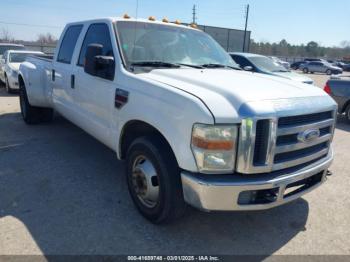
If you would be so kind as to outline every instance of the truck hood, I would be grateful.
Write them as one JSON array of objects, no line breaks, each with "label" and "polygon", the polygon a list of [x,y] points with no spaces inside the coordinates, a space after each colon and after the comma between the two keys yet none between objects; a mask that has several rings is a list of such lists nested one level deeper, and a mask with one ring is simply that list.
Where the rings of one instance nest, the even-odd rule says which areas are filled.
[{"label": "truck hood", "polygon": [[273,75],[281,77],[295,81],[297,81],[303,83],[313,83],[313,80],[308,77],[298,74],[291,72],[272,72],[271,75]]},{"label": "truck hood", "polygon": [[143,77],[177,88],[192,94],[202,100],[207,106],[217,120],[227,121],[235,117],[239,118],[238,113],[241,106],[249,102],[268,100],[277,100],[295,98],[323,97],[328,96],[324,91],[317,87],[304,84],[278,77],[248,72],[224,69],[161,69],[155,70],[141,75]]}]

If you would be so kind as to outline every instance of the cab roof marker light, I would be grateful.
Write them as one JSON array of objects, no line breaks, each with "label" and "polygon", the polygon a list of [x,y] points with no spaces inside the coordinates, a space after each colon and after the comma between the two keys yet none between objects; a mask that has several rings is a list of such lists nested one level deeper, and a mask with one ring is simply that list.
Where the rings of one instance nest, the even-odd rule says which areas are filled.
[{"label": "cab roof marker light", "polygon": [[180,20],[176,20],[174,23],[178,25],[181,25],[181,21]]},{"label": "cab roof marker light", "polygon": [[151,16],[147,19],[151,21],[156,21],[156,18],[153,16]]},{"label": "cab roof marker light", "polygon": [[167,23],[169,23],[169,20],[167,18],[163,18],[162,22]]},{"label": "cab roof marker light", "polygon": [[192,23],[191,25],[190,23],[190,27],[196,29],[198,29],[198,26],[196,24]]},{"label": "cab roof marker light", "polygon": [[124,14],[123,17],[125,19],[130,19],[131,18],[128,14]]}]

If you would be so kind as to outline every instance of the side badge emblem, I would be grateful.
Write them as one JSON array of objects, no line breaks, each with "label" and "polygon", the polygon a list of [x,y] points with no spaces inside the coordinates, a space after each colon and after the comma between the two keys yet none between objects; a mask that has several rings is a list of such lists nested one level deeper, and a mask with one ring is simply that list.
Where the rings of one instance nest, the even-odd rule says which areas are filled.
[{"label": "side badge emblem", "polygon": [[115,106],[116,108],[121,109],[124,105],[128,103],[128,100],[129,92],[126,91],[121,89],[116,89],[115,102]]}]

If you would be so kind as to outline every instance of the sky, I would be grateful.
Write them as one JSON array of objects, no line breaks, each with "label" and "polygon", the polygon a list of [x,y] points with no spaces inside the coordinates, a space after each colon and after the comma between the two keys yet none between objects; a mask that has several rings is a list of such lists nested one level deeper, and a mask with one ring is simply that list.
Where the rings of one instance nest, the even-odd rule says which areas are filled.
[{"label": "sky", "polygon": [[[152,15],[159,19],[166,17],[172,20],[178,19],[184,22],[192,22],[192,8],[195,3],[197,7],[197,22],[201,24],[238,29],[244,29],[245,17],[245,6],[249,3],[250,7],[248,30],[252,31],[252,37],[255,41],[278,42],[283,39],[293,44],[303,44],[313,40],[324,46],[339,46],[342,41],[350,41],[350,0],[217,0],[138,0],[138,17],[146,18]],[[121,16],[125,13],[135,17],[136,13],[137,0],[0,0],[0,35],[2,29],[8,30],[15,39],[28,40],[35,40],[39,34],[49,32],[58,38],[66,23],[76,21],[102,17]]]}]

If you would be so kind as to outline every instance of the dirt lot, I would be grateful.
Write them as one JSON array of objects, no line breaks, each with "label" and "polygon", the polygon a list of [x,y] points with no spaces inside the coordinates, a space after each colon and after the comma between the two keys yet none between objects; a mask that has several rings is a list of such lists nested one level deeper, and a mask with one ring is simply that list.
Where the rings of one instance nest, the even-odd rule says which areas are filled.
[{"label": "dirt lot", "polygon": [[[185,218],[176,224],[165,226],[154,226],[142,218],[134,208],[127,191],[124,176],[123,163],[117,161],[114,153],[82,131],[62,118],[57,118],[51,125],[26,126],[21,119],[17,97],[7,95],[2,87],[0,93],[0,254],[188,254],[259,254],[267,257],[273,254],[350,254],[350,180],[349,171],[350,126],[340,117],[337,126],[334,143],[335,161],[332,167],[334,174],[324,185],[301,199],[287,205],[269,211],[242,213],[204,213],[191,209]],[[313,75],[318,80],[318,85],[323,86],[327,78],[325,76]]]}]

